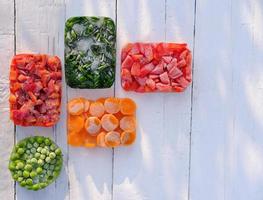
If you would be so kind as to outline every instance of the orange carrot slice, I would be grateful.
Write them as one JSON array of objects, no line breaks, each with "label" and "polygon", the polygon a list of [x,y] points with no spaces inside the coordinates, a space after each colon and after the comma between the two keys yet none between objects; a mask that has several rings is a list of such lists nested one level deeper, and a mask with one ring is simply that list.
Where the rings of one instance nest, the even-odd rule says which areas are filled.
[{"label": "orange carrot slice", "polygon": [[81,116],[74,116],[70,115],[68,118],[68,131],[70,132],[74,131],[75,132],[79,132],[84,126],[84,117],[80,115]]},{"label": "orange carrot slice", "polygon": [[102,97],[103,98],[100,98],[95,101],[100,102],[103,104],[104,104],[106,98]]},{"label": "orange carrot slice", "polygon": [[85,129],[82,129],[81,132],[83,136],[83,143],[84,147],[91,148],[93,148],[97,146],[97,137],[95,136],[93,136],[87,133]]},{"label": "orange carrot slice", "polygon": [[106,112],[113,114],[118,113],[120,110],[120,102],[118,98],[111,97],[113,98],[107,98],[104,103],[104,105]]},{"label": "orange carrot slice", "polygon": [[110,131],[112,132],[108,132],[105,136],[105,143],[107,147],[115,147],[120,145],[120,133],[115,131]]},{"label": "orange carrot slice", "polygon": [[136,109],[136,105],[134,101],[129,98],[124,98],[120,100],[120,107],[121,107],[120,109],[122,114],[127,115],[132,115],[134,114]]},{"label": "orange carrot slice", "polygon": [[89,100],[85,100],[84,103],[84,111],[87,112],[88,112],[90,105],[90,101]]},{"label": "orange carrot slice", "polygon": [[68,112],[72,115],[79,115],[83,113],[84,111],[84,102],[83,98],[74,98],[76,99],[72,99],[68,104]]},{"label": "orange carrot slice", "polygon": [[100,122],[99,118],[95,117],[91,117],[87,118],[87,119],[85,123],[85,128],[88,133],[93,136],[97,135],[99,132],[101,128],[101,120]]},{"label": "orange carrot slice", "polygon": [[115,130],[118,126],[119,125],[119,121],[114,115],[110,114],[106,114],[101,118],[101,122],[103,129],[105,129],[107,131],[111,131]]},{"label": "orange carrot slice", "polygon": [[68,137],[68,144],[72,145],[73,146],[82,146],[83,144],[83,139],[79,133],[73,132],[69,132]]},{"label": "orange carrot slice", "polygon": [[107,147],[105,143],[105,138],[106,132],[103,131],[99,133],[97,137],[97,145],[101,147]]},{"label": "orange carrot slice", "polygon": [[123,117],[120,121],[120,127],[122,130],[131,132],[135,131],[136,127],[136,121],[134,116],[127,116]]},{"label": "orange carrot slice", "polygon": [[101,117],[103,115],[105,110],[103,104],[101,102],[95,101],[97,102],[92,102],[90,105],[89,113],[93,116],[97,117]]},{"label": "orange carrot slice", "polygon": [[134,132],[129,132],[125,131],[121,133],[121,144],[124,145],[129,145],[133,144],[136,139],[136,133]]}]

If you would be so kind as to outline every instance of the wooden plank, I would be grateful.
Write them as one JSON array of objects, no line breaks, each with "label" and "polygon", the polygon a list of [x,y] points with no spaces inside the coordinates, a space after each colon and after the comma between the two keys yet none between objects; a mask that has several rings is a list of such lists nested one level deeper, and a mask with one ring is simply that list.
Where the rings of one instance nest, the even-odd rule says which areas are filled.
[{"label": "wooden plank", "polygon": [[[128,97],[133,99],[137,104],[137,141],[133,146],[127,147],[120,147],[114,150],[114,176],[113,199],[118,200],[125,199],[129,200],[142,199],[165,199],[165,189],[162,157],[164,149],[162,147],[165,142],[163,131],[163,112],[164,94],[159,93],[151,94],[139,94],[132,92],[125,92],[121,87],[120,78],[120,58],[118,57],[117,65],[116,96],[121,97]],[[123,0],[118,2],[117,12],[118,20],[118,49],[117,54],[120,55],[121,49],[126,43],[130,42],[165,41],[165,0],[147,1],[133,0],[135,1]]]},{"label": "wooden plank", "polygon": [[13,124],[9,119],[9,100],[8,102],[9,94],[9,69],[10,61],[14,53],[14,6],[14,2],[11,0],[8,1],[4,0],[0,0],[0,46],[2,47],[0,50],[0,64],[1,68],[0,83],[0,116],[1,114],[0,123],[0,156],[1,160],[0,165],[0,182],[0,196],[4,197],[8,200],[14,199],[14,193],[15,195],[14,187],[14,183],[8,168],[9,157],[14,143],[14,128]]},{"label": "wooden plank", "polygon": [[260,0],[233,0],[232,3],[231,17],[232,21],[231,26],[231,33],[232,37],[231,44],[231,65],[233,70],[232,77],[233,86],[231,91],[233,104],[233,120],[232,122],[233,130],[232,134],[227,136],[225,144],[226,153],[225,170],[225,199],[231,200],[232,199],[246,200],[248,199],[259,200],[263,199],[263,192],[261,189],[263,185],[262,173],[263,169],[263,148],[262,123],[263,111],[262,107],[263,87],[263,70],[262,66],[263,58],[263,25],[262,16],[263,2]]},{"label": "wooden plank", "polygon": [[14,128],[13,124],[9,119],[9,100],[8,102],[9,96],[9,68],[10,60],[14,53],[14,35],[0,35],[0,46],[5,48],[0,48],[0,64],[1,68],[0,83],[0,138],[0,156],[1,160],[0,165],[0,180],[0,196],[4,196],[6,200],[10,200],[14,198],[14,183],[8,168],[9,157],[14,143]]},{"label": "wooden plank", "polygon": [[[231,14],[233,5],[231,4],[231,0],[217,0],[213,1],[197,1],[196,14],[195,54],[194,75],[193,108],[192,121],[191,172],[190,183],[190,199],[207,199],[220,200],[225,199],[226,185],[230,173],[228,171],[232,161],[227,158],[232,150],[232,146],[234,120],[233,116],[234,112],[234,105],[233,94],[236,92],[234,86],[233,78],[236,72],[233,67],[232,49],[231,40],[233,39],[232,30]],[[240,190],[235,192],[242,192]]]},{"label": "wooden plank", "polygon": [[[189,179],[189,170],[190,148],[190,137],[191,115],[191,84],[185,92],[176,94],[168,93],[164,95],[164,118],[163,116],[164,123],[163,125],[164,129],[163,133],[165,136],[165,141],[163,149],[163,160],[165,168],[163,168],[165,176],[163,181],[166,187],[164,191],[165,195],[166,195],[164,199],[175,199],[186,200],[188,199]],[[188,1],[174,0],[167,0],[166,7],[167,8],[166,15],[166,40],[169,41],[181,43],[187,43],[193,54],[193,49],[195,4],[195,0]]]},{"label": "wooden plank", "polygon": [[0,22],[1,20],[0,27],[0,33],[1,35],[5,35],[14,34],[14,0],[0,0]]},{"label": "wooden plank", "polygon": [[[28,0],[24,1],[16,1],[17,20],[16,23],[17,30],[16,34],[17,38],[17,53],[27,52],[52,54],[57,54],[58,56],[63,57],[63,27],[65,8],[63,0],[58,0],[54,1],[50,0],[47,1],[43,0],[41,1]],[[56,183],[36,193],[37,192],[28,191],[21,187],[17,186],[16,198],[19,199],[67,199],[69,195],[68,192],[68,179],[66,174],[67,164],[67,156],[64,156],[64,168]],[[44,128],[32,127],[26,128],[17,126],[16,130],[17,140],[19,140],[25,137],[33,135],[41,135],[53,138],[63,150],[63,154],[67,155],[66,133],[65,124],[65,111],[62,110],[61,120],[55,128]],[[66,100],[65,95],[65,88],[63,88],[62,108],[65,107]]]},{"label": "wooden plank", "polygon": [[[74,199],[76,198],[79,200],[97,199],[110,200],[112,196],[111,197],[112,177],[112,150],[108,149],[97,148],[93,149],[79,148],[69,147],[69,162],[68,160],[69,167],[70,189],[70,199]],[[115,21],[115,0],[100,0],[102,1],[91,0],[83,1],[80,0],[76,1],[66,1],[66,18],[73,16],[106,16],[110,17]],[[83,97],[94,100],[101,97],[114,96],[114,87],[107,89],[98,89],[94,90],[88,89],[72,89],[68,87],[68,100],[75,97]]]},{"label": "wooden plank", "polygon": [[[190,121],[191,115],[191,91],[190,87],[185,93],[180,94],[170,93],[141,94],[130,92],[125,92],[121,89],[119,74],[120,58],[118,57],[117,65],[118,69],[117,71],[116,96],[127,96],[133,98],[136,102],[138,106],[137,115],[138,123],[137,132],[138,136],[137,141],[134,146],[115,149],[114,160],[114,191],[113,195],[114,199],[188,199],[189,144]],[[166,40],[174,42],[188,42],[192,48],[193,39],[194,19],[194,1],[183,2],[179,1],[149,1],[118,1],[118,55],[120,55],[121,48],[126,42],[144,41],[157,42]]]}]

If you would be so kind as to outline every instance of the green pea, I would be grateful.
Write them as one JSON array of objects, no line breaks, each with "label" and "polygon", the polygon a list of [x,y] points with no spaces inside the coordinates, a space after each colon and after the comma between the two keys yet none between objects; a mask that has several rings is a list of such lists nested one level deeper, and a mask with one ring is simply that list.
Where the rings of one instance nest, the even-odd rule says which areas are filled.
[{"label": "green pea", "polygon": [[55,150],[55,154],[57,155],[61,155],[62,153],[60,148],[59,148]]},{"label": "green pea", "polygon": [[13,176],[12,176],[14,180],[17,180],[19,176],[17,175],[19,174],[13,174]]},{"label": "green pea", "polygon": [[36,184],[32,186],[32,189],[35,190],[35,191],[40,189],[40,185],[38,184]]},{"label": "green pea", "polygon": [[26,150],[26,154],[30,155],[31,153],[31,151],[30,150]]},{"label": "green pea", "polygon": [[15,160],[19,158],[19,154],[15,153],[12,153],[11,158],[11,160]]},{"label": "green pea", "polygon": [[46,157],[45,160],[48,164],[49,163],[51,162],[51,158],[50,157]]},{"label": "green pea", "polygon": [[39,145],[41,146],[40,147],[44,148],[45,146],[45,144],[43,143]]},{"label": "green pea", "polygon": [[32,158],[31,161],[34,165],[35,164],[38,162],[36,158]]},{"label": "green pea", "polygon": [[44,165],[44,161],[41,159],[38,160],[38,165],[43,166]]},{"label": "green pea", "polygon": [[19,148],[17,151],[17,153],[21,155],[25,153],[23,152],[25,152],[23,148]]},{"label": "green pea", "polygon": [[35,141],[35,137],[31,137],[30,139],[29,137],[29,142],[33,144]]},{"label": "green pea", "polygon": [[36,170],[37,174],[41,174],[43,170],[41,167],[38,167]]},{"label": "green pea", "polygon": [[30,174],[30,177],[33,178],[38,174],[34,171],[33,170]]},{"label": "green pea", "polygon": [[35,155],[35,158],[39,159],[41,155],[41,154],[37,152],[38,153],[35,153],[34,157]]},{"label": "green pea", "polygon": [[48,170],[47,169],[49,168],[49,164],[47,162],[44,166],[44,169]]},{"label": "green pea", "polygon": [[24,179],[21,183],[20,181],[20,185],[23,187],[26,186],[26,181]]},{"label": "green pea", "polygon": [[50,164],[54,165],[55,163],[56,165],[56,159],[52,159],[54,160],[51,160]]},{"label": "green pea", "polygon": [[63,160],[60,158],[58,159],[57,160],[57,165],[62,165]]},{"label": "green pea", "polygon": [[18,145],[19,147],[24,148],[26,147],[26,142],[25,141],[21,141]]},{"label": "green pea", "polygon": [[43,154],[42,153],[40,157],[43,161],[44,160],[46,156]]},{"label": "green pea", "polygon": [[30,171],[32,170],[32,165],[28,164],[25,165],[25,170]]},{"label": "green pea", "polygon": [[51,170],[47,170],[47,174],[48,176],[52,175],[52,171]]},{"label": "green pea", "polygon": [[20,162],[18,162],[16,166],[16,169],[23,169],[24,167],[24,163]]},{"label": "green pea", "polygon": [[23,176],[26,178],[28,178],[30,175],[29,171],[23,171]]},{"label": "green pea", "polygon": [[47,150],[46,149],[42,149],[41,152],[42,155],[47,153]]},{"label": "green pea", "polygon": [[23,172],[20,170],[16,172],[19,177],[23,176]]},{"label": "green pea", "polygon": [[51,152],[52,151],[55,151],[56,147],[53,143],[50,147]]},{"label": "green pea", "polygon": [[31,153],[35,154],[36,152],[36,148],[32,147],[34,148],[31,148]]},{"label": "green pea", "polygon": [[47,186],[47,184],[43,182],[44,183],[40,183],[40,187],[43,188]]},{"label": "green pea", "polygon": [[33,146],[36,148],[40,147],[38,146],[40,145],[36,142],[34,142]]},{"label": "green pea", "polygon": [[33,184],[33,180],[30,178],[29,177],[26,181],[26,184],[30,186],[31,185]]},{"label": "green pea", "polygon": [[60,166],[56,166],[54,170],[56,171],[60,171],[61,170],[61,166],[59,165]]},{"label": "green pea", "polygon": [[49,146],[51,143],[50,139],[46,138],[44,142],[45,142],[45,144]]},{"label": "green pea", "polygon": [[27,159],[26,163],[31,165],[32,164],[31,160],[32,159],[28,157],[28,161]]},{"label": "green pea", "polygon": [[38,151],[39,153],[42,151],[42,147],[38,147],[37,149],[37,153]]},{"label": "green pea", "polygon": [[53,159],[57,156],[56,155],[54,152],[51,152],[49,155],[50,158]]},{"label": "green pea", "polygon": [[40,144],[43,143],[44,138],[39,136],[39,138],[38,136],[36,141]]},{"label": "green pea", "polygon": [[33,147],[31,143],[28,143],[27,146],[28,149],[31,149]]},{"label": "green pea", "polygon": [[53,173],[54,178],[55,177],[59,176],[59,172],[55,171]]},{"label": "green pea", "polygon": [[17,181],[20,182],[22,182],[24,180],[23,177],[18,177]]},{"label": "green pea", "polygon": [[14,170],[16,169],[15,163],[11,162],[10,164],[9,162],[9,170],[13,171]]},{"label": "green pea", "polygon": [[52,170],[56,169],[55,168],[55,166],[54,165],[50,165],[49,169]]}]

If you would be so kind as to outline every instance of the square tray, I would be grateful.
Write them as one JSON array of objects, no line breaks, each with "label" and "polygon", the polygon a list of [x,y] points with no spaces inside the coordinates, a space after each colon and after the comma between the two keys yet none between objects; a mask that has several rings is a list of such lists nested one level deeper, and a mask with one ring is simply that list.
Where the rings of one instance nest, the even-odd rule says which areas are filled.
[{"label": "square tray", "polygon": [[68,19],[65,24],[65,65],[66,81],[69,86],[73,88],[86,88],[90,89],[95,88],[109,88],[113,85],[115,78],[115,71],[116,49],[115,45],[116,41],[116,33],[114,21],[107,17],[91,17],[82,16],[78,17],[73,17]]},{"label": "square tray", "polygon": [[61,60],[56,56],[50,56],[43,54],[18,54],[13,57],[10,69],[10,96],[9,100],[10,104],[10,117],[16,125],[27,126],[44,126],[46,127],[55,125],[59,119],[60,114],[61,96]]},{"label": "square tray", "polygon": [[121,60],[122,61],[121,68],[121,82],[123,89],[127,91],[146,92],[181,92],[185,90],[190,84],[192,79],[191,71],[191,62],[192,58],[190,50],[187,48],[187,44],[165,43],[129,43],[122,49]]}]

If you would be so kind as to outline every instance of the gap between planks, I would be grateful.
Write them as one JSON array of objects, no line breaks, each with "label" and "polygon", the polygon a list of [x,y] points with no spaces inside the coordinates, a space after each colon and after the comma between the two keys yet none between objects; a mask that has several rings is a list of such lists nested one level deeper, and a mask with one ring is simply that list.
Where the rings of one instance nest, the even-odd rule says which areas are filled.
[{"label": "gap between planks", "polygon": [[189,166],[188,173],[188,200],[190,200],[191,184],[191,168],[192,148],[191,149],[192,143],[192,129],[193,111],[193,104],[194,86],[194,75],[195,57],[195,43],[196,25],[196,14],[197,4],[197,0],[194,0],[194,19],[193,36],[193,44],[192,61],[192,76],[191,93],[191,102],[190,119],[190,124],[189,141],[189,161],[188,168]]},{"label": "gap between planks", "polygon": [[[16,44],[16,0],[13,0],[14,17],[13,30],[14,28],[14,39],[13,37],[14,41],[13,41],[14,43],[14,56],[16,53],[16,47],[17,49]],[[14,200],[16,200],[16,186],[17,184],[15,180],[14,183],[14,187],[13,185],[14,189]],[[16,127],[14,124],[14,146],[16,143]]]}]

